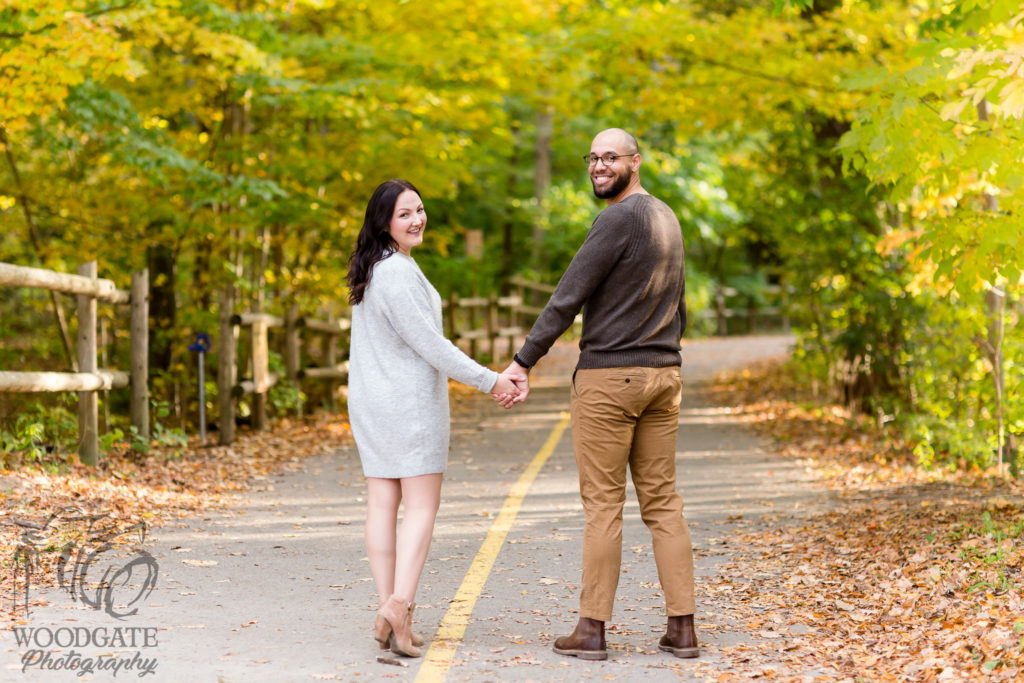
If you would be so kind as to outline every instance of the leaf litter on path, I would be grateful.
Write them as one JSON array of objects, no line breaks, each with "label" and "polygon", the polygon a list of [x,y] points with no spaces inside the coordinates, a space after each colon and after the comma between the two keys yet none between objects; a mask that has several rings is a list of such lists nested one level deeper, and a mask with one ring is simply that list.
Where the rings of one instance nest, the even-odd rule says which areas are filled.
[{"label": "leaf litter on path", "polygon": [[[152,447],[144,456],[121,450],[102,455],[99,467],[87,467],[72,457],[70,464],[52,471],[34,463],[4,473],[0,485],[0,571],[4,577],[13,576],[13,559],[24,529],[11,522],[15,519],[42,523],[53,512],[72,506],[89,515],[105,515],[102,524],[125,529],[138,522],[154,528],[172,520],[196,516],[210,510],[225,510],[241,501],[239,494],[265,485],[270,474],[301,469],[304,457],[330,452],[352,443],[346,415],[320,413],[301,419],[281,419],[274,422],[271,429],[260,432],[241,430],[231,446],[203,446],[194,438],[184,448]],[[54,524],[31,578],[32,586],[51,586],[56,583],[59,552],[46,552],[48,548],[61,547],[76,530]],[[18,618],[9,599],[0,601],[0,624],[13,622]],[[210,567],[211,560],[191,559],[183,562],[194,567]]]},{"label": "leaf litter on path", "polygon": [[834,493],[831,507],[799,519],[766,515],[764,524],[733,530],[728,560],[704,592],[727,597],[714,602],[721,611],[714,619],[732,619],[767,640],[746,648],[722,648],[725,680],[740,680],[773,659],[785,663],[780,679],[812,680],[800,672],[815,671],[834,672],[839,680],[910,681],[1019,680],[1024,668],[1024,493],[1020,484],[986,472],[925,471],[915,466],[910,447],[870,419],[859,417],[837,406],[793,399],[795,387],[780,364],[766,364],[722,379],[712,388],[717,400],[774,441],[779,457],[799,459],[818,481]]}]

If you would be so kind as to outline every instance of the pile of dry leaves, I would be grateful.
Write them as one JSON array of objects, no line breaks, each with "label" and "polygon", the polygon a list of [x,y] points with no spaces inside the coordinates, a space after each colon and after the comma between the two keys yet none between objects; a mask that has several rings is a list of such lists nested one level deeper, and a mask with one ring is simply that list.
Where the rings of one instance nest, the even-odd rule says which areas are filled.
[{"label": "pile of dry leaves", "polygon": [[[715,387],[719,400],[773,439],[781,456],[801,459],[834,493],[831,508],[801,521],[784,521],[736,533],[740,556],[720,572],[738,607],[737,614],[764,639],[759,647],[790,671],[819,671],[824,679],[916,681],[1019,680],[1024,670],[1024,502],[1021,485],[990,472],[954,473],[921,470],[915,466],[909,447],[870,420],[859,418],[838,407],[792,400],[798,392],[781,367],[768,365],[728,378]],[[766,670],[764,678],[786,678],[785,671]],[[743,680],[725,673],[723,680]]]}]

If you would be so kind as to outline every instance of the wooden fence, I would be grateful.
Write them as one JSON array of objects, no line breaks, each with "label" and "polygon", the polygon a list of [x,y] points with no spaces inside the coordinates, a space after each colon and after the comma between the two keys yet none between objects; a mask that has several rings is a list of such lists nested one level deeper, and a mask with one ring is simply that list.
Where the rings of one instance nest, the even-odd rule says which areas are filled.
[{"label": "wooden fence", "polygon": [[[83,462],[95,464],[98,457],[97,390],[131,387],[131,422],[140,438],[149,438],[148,373],[148,271],[132,274],[132,292],[117,290],[112,281],[97,279],[95,262],[80,267],[78,276],[0,263],[0,285],[31,287],[78,295],[79,338],[77,346],[80,372],[62,373],[0,371],[0,392],[79,391],[79,453]],[[297,387],[308,381],[325,382],[332,407],[336,387],[347,380],[348,369],[346,337],[351,327],[349,318],[300,316],[293,306],[284,317],[258,312],[234,313],[234,288],[222,289],[218,349],[218,418],[220,444],[234,442],[237,399],[251,396],[252,426],[258,430],[267,426],[267,402],[269,392],[283,377],[271,370],[270,355],[273,332],[277,348],[284,360],[284,376]],[[453,294],[444,303],[445,335],[476,358],[485,353],[493,362],[511,354],[556,287],[514,278],[509,282],[513,293],[508,296],[462,297]],[[696,316],[714,319],[718,334],[729,334],[732,320],[745,320],[747,333],[755,331],[766,319],[775,318],[786,331],[790,325],[781,288],[769,288],[768,294],[778,301],[768,306],[731,288],[721,288],[716,292],[714,308],[696,312]],[[97,368],[96,301],[131,305],[131,367],[129,373]],[[237,350],[243,341],[245,350],[240,378]],[[582,324],[578,315],[570,332],[576,336]],[[318,357],[320,365],[304,365],[304,359]]]},{"label": "wooden fence", "polygon": [[[77,295],[78,334],[76,346],[79,371],[70,373],[52,372],[0,371],[0,392],[78,392],[78,454],[83,463],[95,465],[99,456],[98,429],[98,391],[129,387],[131,422],[140,438],[149,439],[148,360],[148,270],[131,274],[131,291],[117,289],[112,281],[97,278],[97,263],[93,261],[79,267],[77,275],[0,263],[0,286],[25,287]],[[130,305],[130,371],[126,372],[97,368],[97,305],[98,301]]]},{"label": "wooden fence", "polygon": [[790,322],[787,289],[776,285],[769,285],[760,289],[760,297],[751,296],[731,287],[717,287],[713,297],[713,307],[693,312],[694,317],[714,320],[714,332],[721,337],[740,332],[751,334],[770,327],[786,332],[790,331]]},{"label": "wooden fence", "polygon": [[445,335],[455,343],[468,342],[468,355],[475,358],[480,356],[483,349],[491,360],[495,361],[499,358],[498,345],[499,339],[507,340],[509,348],[513,347],[515,338],[525,333],[523,327],[519,324],[522,304],[522,299],[517,296],[500,297],[495,294],[485,297],[474,297],[461,298],[453,292],[445,303]]},{"label": "wooden fence", "polygon": [[[334,388],[347,380],[348,369],[346,336],[351,324],[348,317],[324,319],[298,316],[294,308],[284,318],[260,313],[222,313],[220,365],[220,443],[229,445],[234,439],[235,399],[251,396],[252,426],[262,430],[267,424],[266,406],[268,393],[282,378],[270,368],[271,331],[284,330],[283,349],[279,343],[278,350],[285,359],[286,377],[297,386],[310,379],[329,382],[327,393],[333,405]],[[517,340],[526,332],[556,287],[514,278],[509,283],[515,294],[461,297],[454,293],[443,302],[445,335],[475,358],[486,356],[492,361],[514,354]],[[732,320],[743,320],[748,332],[755,331],[770,319],[778,320],[783,329],[788,330],[789,321],[784,302],[768,306],[731,288],[721,288],[716,292],[714,308],[697,312],[696,316],[715,319],[718,334],[729,334]],[[320,366],[303,366],[304,346],[311,342],[303,337],[311,333],[320,336]],[[243,379],[237,381],[236,350],[241,338],[248,350],[242,364],[246,371]],[[578,335],[583,317],[578,315],[569,334]],[[785,292],[777,287],[768,289],[768,296],[781,297]],[[230,307],[230,298],[221,297]]]},{"label": "wooden fence", "polygon": [[[329,317],[325,319],[298,315],[297,308],[292,307],[284,318],[262,313],[230,313],[231,296],[225,292],[222,299],[229,306],[221,312],[220,347],[218,374],[219,420],[219,441],[224,445],[232,443],[235,437],[236,399],[250,395],[253,429],[262,430],[267,426],[267,403],[269,391],[283,378],[270,369],[271,331],[284,330],[283,353],[286,378],[296,386],[307,380],[325,381],[333,408],[334,387],[347,379],[348,363],[341,360],[341,342],[350,328],[350,319]],[[303,345],[311,343],[305,337],[311,336],[319,337],[321,366],[303,365]],[[244,360],[245,377],[238,379],[237,349],[241,334],[244,327],[247,350]]]},{"label": "wooden fence", "polygon": [[[221,297],[226,306],[221,313],[220,345],[218,374],[219,440],[224,445],[232,443],[235,437],[236,400],[243,397],[250,397],[253,429],[264,429],[267,424],[267,403],[269,391],[283,378],[270,370],[271,332],[284,330],[283,343],[278,339],[277,350],[285,360],[285,377],[299,387],[310,379],[327,383],[327,394],[332,405],[336,386],[347,381],[348,369],[346,337],[352,325],[349,318],[300,316],[294,306],[284,318],[257,312],[236,314],[230,311],[232,301],[230,292],[224,291]],[[444,304],[445,333],[453,342],[468,347],[469,354],[478,357],[483,349],[494,359],[498,357],[498,340],[508,340],[508,356],[514,351],[515,338],[524,334],[522,296],[459,297],[453,294]],[[305,365],[303,361],[315,355],[307,351],[319,346],[320,365]],[[241,343],[247,350],[238,363],[238,348]],[[239,380],[239,367],[245,371]],[[309,337],[319,338],[318,344]]]}]

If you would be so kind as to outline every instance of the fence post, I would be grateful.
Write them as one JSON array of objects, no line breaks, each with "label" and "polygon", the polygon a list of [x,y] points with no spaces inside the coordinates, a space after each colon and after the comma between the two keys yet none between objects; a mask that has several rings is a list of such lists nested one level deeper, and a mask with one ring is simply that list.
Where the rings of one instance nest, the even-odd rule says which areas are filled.
[{"label": "fence post", "polygon": [[488,299],[487,326],[487,330],[490,348],[491,362],[496,362],[498,357],[497,346],[498,331],[499,327],[498,320],[498,307],[497,294],[492,292]]},{"label": "fence post", "polygon": [[148,382],[148,329],[149,309],[148,294],[149,288],[148,268],[132,274],[131,283],[130,361],[130,412],[131,424],[135,427],[137,438],[147,444],[150,437]]},{"label": "fence post", "polygon": [[[78,329],[77,352],[79,372],[94,373],[97,369],[96,325],[97,309],[96,297],[80,293],[77,297],[78,307]],[[96,466],[98,459],[98,397],[95,391],[78,391],[79,435],[78,453],[81,461],[87,465]],[[97,279],[97,261],[92,261],[78,267],[78,274],[93,279]]]},{"label": "fence post", "polygon": [[[328,334],[325,339],[326,349],[326,363],[327,367],[333,368],[337,366],[338,362],[337,356],[338,346],[338,336],[333,334]],[[336,404],[335,395],[337,391],[338,383],[329,379],[327,383],[329,409],[332,411],[336,410]],[[328,312],[328,322],[333,325],[337,319],[333,312]]]},{"label": "fence post", "polygon": [[[298,324],[298,305],[291,305],[288,310],[286,316],[285,356],[286,374],[288,381],[292,383],[297,391],[299,386],[299,372],[301,365],[301,342]],[[296,409],[296,415],[301,416],[303,410],[300,402]]]},{"label": "fence post", "polygon": [[727,336],[727,322],[725,304],[725,295],[721,288],[717,288],[715,293],[716,311],[718,334],[720,336]]},{"label": "fence post", "polygon": [[[477,326],[476,321],[476,306],[467,306],[468,320],[467,326],[470,331],[475,331]],[[470,350],[468,355],[472,358],[476,359],[479,349],[478,340],[476,336],[473,336],[470,340]],[[474,291],[471,298],[475,299],[478,298],[476,292]]]},{"label": "fence post", "polygon": [[448,323],[448,336],[456,345],[458,340],[457,325],[457,319],[456,310],[458,303],[458,294],[453,290],[449,295],[448,300],[448,309],[447,313]]},{"label": "fence post", "polygon": [[516,331],[520,326],[520,321],[519,306],[521,306],[523,300],[520,294],[514,298],[518,300],[519,304],[511,303],[509,307],[509,315],[510,327],[513,331],[508,336],[508,345],[507,356],[510,360],[516,351]]},{"label": "fence post", "polygon": [[234,402],[232,395],[232,389],[236,381],[236,349],[235,327],[231,322],[234,304],[234,288],[229,284],[221,290],[220,301],[218,352],[218,420],[220,445],[228,445],[234,442],[235,434],[235,425]]},{"label": "fence post", "polygon": [[267,420],[266,404],[269,387],[269,370],[268,325],[264,320],[257,320],[250,325],[254,390],[252,402],[253,430],[262,430],[266,428]]},{"label": "fence post", "polygon": [[[515,279],[513,283],[515,287],[515,295],[519,298],[521,306],[531,305],[533,301],[527,301],[526,290],[521,280]],[[518,326],[525,323],[525,315],[520,311],[513,308],[511,318],[511,326]],[[510,355],[516,350],[510,347]]]},{"label": "fence post", "polygon": [[300,365],[300,340],[298,324],[298,307],[292,304],[287,311],[286,318],[285,361],[287,379],[293,383],[297,382]]}]

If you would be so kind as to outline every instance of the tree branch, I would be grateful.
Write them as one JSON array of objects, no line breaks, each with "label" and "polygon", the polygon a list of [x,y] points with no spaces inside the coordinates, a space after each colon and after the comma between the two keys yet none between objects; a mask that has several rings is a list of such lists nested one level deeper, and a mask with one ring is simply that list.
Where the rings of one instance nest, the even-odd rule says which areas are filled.
[{"label": "tree branch", "polygon": [[[0,33],[0,39],[18,39],[26,36],[42,34],[55,28],[60,24],[57,22],[53,22],[36,29],[19,33]],[[94,10],[83,13],[86,18],[92,18],[106,14],[128,9],[134,6],[135,2],[130,2],[126,4]]]},{"label": "tree branch", "polygon": [[803,81],[784,76],[780,76],[763,72],[750,68],[729,63],[700,55],[688,50],[683,50],[697,63],[720,68],[763,80],[786,84],[802,88],[815,89],[835,94],[856,91],[850,90],[842,90],[833,85]]}]

